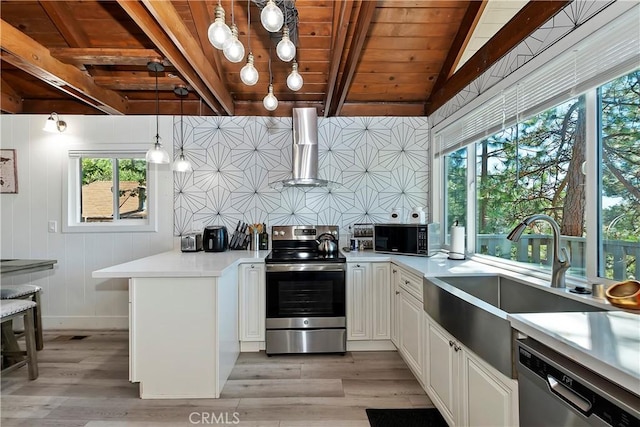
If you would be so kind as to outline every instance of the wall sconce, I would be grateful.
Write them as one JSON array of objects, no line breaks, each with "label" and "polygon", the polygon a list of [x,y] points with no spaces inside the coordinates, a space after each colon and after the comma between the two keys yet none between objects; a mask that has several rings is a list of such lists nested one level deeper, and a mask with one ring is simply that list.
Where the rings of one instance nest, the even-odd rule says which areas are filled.
[{"label": "wall sconce", "polygon": [[47,132],[53,133],[58,132],[64,132],[67,127],[67,123],[59,118],[58,114],[56,112],[52,112],[46,121],[43,130]]}]

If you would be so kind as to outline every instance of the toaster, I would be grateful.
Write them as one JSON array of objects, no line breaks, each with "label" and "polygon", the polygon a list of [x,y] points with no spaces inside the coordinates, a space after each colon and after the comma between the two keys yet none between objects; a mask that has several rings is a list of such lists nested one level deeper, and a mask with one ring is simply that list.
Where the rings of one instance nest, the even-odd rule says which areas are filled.
[{"label": "toaster", "polygon": [[181,252],[195,252],[203,250],[203,243],[202,234],[189,234],[181,237]]}]

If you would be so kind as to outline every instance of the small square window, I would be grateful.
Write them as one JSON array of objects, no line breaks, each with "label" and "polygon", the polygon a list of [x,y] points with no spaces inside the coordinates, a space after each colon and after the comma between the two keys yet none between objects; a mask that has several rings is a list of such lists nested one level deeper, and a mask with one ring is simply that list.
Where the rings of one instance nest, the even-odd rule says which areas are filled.
[{"label": "small square window", "polygon": [[65,203],[65,220],[63,232],[86,232],[145,231],[156,231],[156,225],[154,207],[153,183],[151,174],[142,151],[70,151],[67,163],[68,167]]}]

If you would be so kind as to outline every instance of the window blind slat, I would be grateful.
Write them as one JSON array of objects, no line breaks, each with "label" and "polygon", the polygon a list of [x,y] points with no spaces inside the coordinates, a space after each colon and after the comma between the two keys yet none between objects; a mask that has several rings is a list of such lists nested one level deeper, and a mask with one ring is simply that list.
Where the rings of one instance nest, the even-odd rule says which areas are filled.
[{"label": "window blind slat", "polygon": [[640,5],[632,9],[590,35],[536,71],[483,104],[460,119],[435,133],[438,143],[436,155],[447,153],[474,142],[509,125],[560,103],[616,78],[640,66]]}]

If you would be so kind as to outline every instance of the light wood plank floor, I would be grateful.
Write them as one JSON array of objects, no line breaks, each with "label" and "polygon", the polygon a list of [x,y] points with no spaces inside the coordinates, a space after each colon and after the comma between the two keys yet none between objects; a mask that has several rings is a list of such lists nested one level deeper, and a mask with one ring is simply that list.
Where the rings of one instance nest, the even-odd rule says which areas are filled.
[{"label": "light wood plank floor", "polygon": [[138,398],[138,385],[128,382],[128,336],[126,331],[47,331],[45,335],[45,348],[38,353],[40,377],[34,381],[27,380],[26,366],[1,378],[1,422],[2,427],[21,426],[46,426],[129,427],[215,425],[226,425],[277,427],[318,427],[322,426],[369,427],[365,408],[434,407],[397,352],[355,352],[344,355],[292,355],[267,357],[263,352],[241,354],[220,399],[156,400],[142,400]]}]

